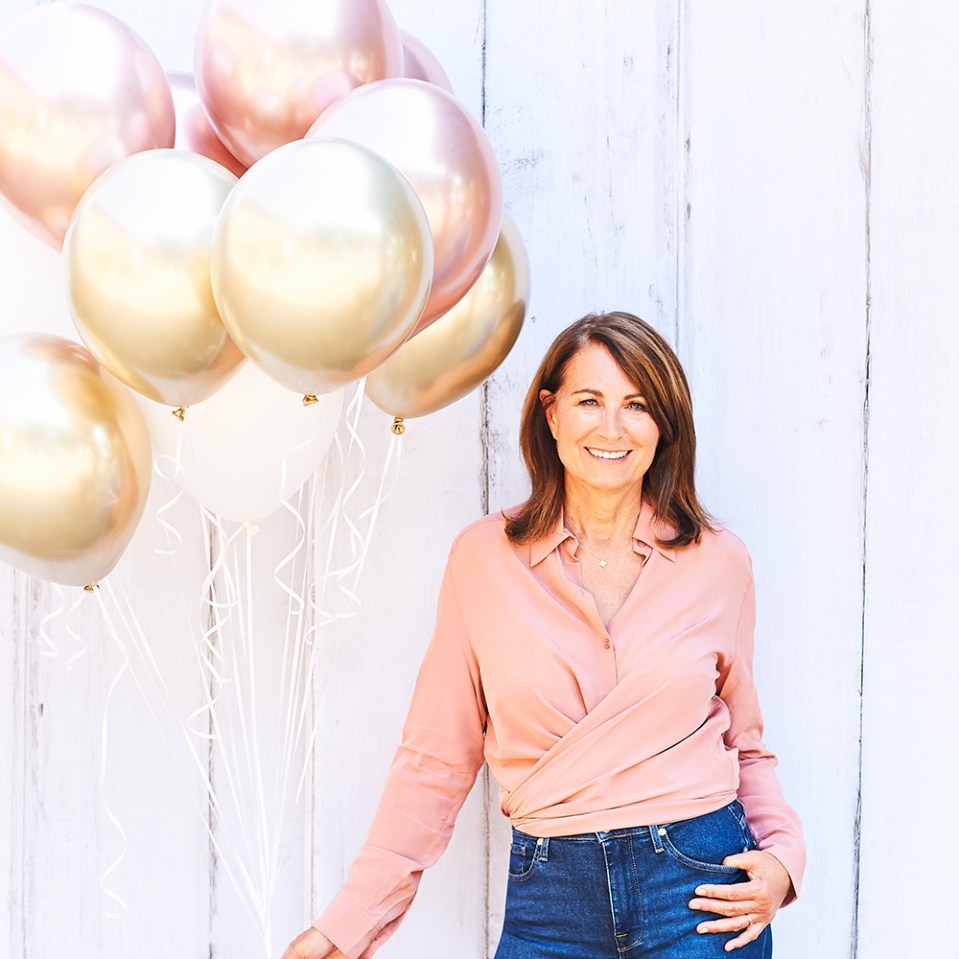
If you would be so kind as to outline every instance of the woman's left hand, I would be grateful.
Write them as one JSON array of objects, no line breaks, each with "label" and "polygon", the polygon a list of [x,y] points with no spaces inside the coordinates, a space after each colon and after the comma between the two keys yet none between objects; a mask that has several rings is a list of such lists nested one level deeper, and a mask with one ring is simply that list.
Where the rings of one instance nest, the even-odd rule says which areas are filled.
[{"label": "woman's left hand", "polygon": [[737,949],[756,939],[771,921],[791,889],[791,880],[785,868],[775,856],[766,852],[754,850],[725,857],[723,865],[738,867],[748,873],[749,881],[740,883],[697,886],[695,896],[688,905],[692,909],[719,914],[724,918],[702,922],[696,929],[701,933],[720,933],[739,932],[738,936],[725,944],[725,951]]}]

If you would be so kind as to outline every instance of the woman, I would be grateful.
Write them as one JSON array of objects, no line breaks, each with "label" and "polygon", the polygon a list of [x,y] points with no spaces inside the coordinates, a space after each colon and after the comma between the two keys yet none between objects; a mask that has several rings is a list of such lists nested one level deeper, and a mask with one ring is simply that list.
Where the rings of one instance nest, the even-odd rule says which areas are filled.
[{"label": "woman", "polygon": [[403,736],[368,837],[342,889],[316,924],[293,942],[283,959],[369,958],[394,931],[414,897],[422,871],[440,856],[484,757],[500,785],[501,808],[513,827],[505,921],[496,959],[692,959],[740,950],[742,958],[771,956],[770,920],[798,892],[804,861],[800,823],[781,796],[773,756],[762,742],[762,721],[752,677],[754,598],[750,559],[738,538],[711,523],[694,489],[695,438],[688,385],[672,349],[650,326],[628,313],[585,316],[564,331],[551,346],[526,397],[520,440],[532,486],[530,500],[506,516],[488,516],[461,533],[451,551],[440,594],[436,629],[418,677]]}]

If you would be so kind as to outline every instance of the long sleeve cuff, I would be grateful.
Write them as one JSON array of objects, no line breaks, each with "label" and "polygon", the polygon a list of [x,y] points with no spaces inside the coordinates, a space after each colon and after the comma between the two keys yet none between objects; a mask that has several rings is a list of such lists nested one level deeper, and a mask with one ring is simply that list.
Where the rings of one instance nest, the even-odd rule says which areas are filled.
[{"label": "long sleeve cuff", "polygon": [[349,959],[360,959],[376,936],[378,920],[361,906],[350,899],[347,894],[342,892],[334,898],[321,916],[313,923],[313,927],[327,937]]},{"label": "long sleeve cuff", "polygon": [[776,857],[785,868],[792,883],[792,889],[781,905],[785,906],[795,901],[800,893],[805,865],[805,852],[802,846],[797,848],[778,844],[771,844],[760,848]]}]

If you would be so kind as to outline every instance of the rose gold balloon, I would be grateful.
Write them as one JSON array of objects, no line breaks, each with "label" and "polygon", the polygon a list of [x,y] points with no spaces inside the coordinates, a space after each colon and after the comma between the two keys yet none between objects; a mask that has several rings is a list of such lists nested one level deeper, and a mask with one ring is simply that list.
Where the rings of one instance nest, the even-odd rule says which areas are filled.
[{"label": "rose gold balloon", "polygon": [[332,103],[361,84],[401,74],[403,58],[398,28],[383,0],[215,0],[210,0],[201,19],[195,47],[195,72],[200,98],[221,140],[247,166],[281,145],[302,138],[313,121]]},{"label": "rose gold balloon", "polygon": [[404,61],[403,75],[408,78],[432,83],[452,94],[454,93],[450,80],[439,61],[424,43],[409,33],[401,30],[400,33],[403,45]]},{"label": "rose gold balloon", "polygon": [[174,147],[206,157],[216,162],[236,176],[242,176],[247,167],[233,156],[218,137],[207,116],[197,94],[194,78],[191,74],[174,72],[167,75],[171,89],[176,117],[176,136]]},{"label": "rose gold balloon", "polygon": [[529,263],[521,235],[513,220],[504,212],[501,235],[490,260],[477,282],[460,302],[428,328],[409,341],[367,377],[365,390],[377,407],[394,416],[415,417],[434,412],[472,391],[502,363],[515,342],[525,318],[529,297]]},{"label": "rose gold balloon", "polygon": [[175,407],[192,405],[210,397],[232,374],[244,358],[230,338],[217,312],[210,281],[210,261],[214,232],[220,210],[237,181],[233,175],[206,157],[180,150],[156,150],[126,158],[100,177],[81,199],[64,245],[68,284],[76,327],[99,361],[126,384],[154,401]]},{"label": "rose gold balloon", "polygon": [[60,338],[33,334],[0,338],[0,559],[33,575],[67,585],[83,586],[97,582],[115,566],[135,531],[146,503],[151,471],[151,454],[146,423],[132,395],[112,379],[82,346]]},{"label": "rose gold balloon", "polygon": [[144,42],[127,26],[108,13],[81,4],[57,3],[41,5],[16,20],[0,38],[0,191],[42,238],[58,249],[78,200],[97,176],[119,160],[139,151],[172,146],[174,139],[174,112],[171,94],[161,66]]},{"label": "rose gold balloon", "polygon": [[455,98],[431,83],[409,79],[392,79],[360,87],[329,109],[310,129],[308,136],[331,136],[356,141],[382,155],[408,179],[425,207],[433,238],[434,266],[432,292],[416,331],[422,330],[461,299],[479,276],[497,242],[502,214],[502,185],[493,150],[481,126]]},{"label": "rose gold balloon", "polygon": [[426,215],[411,186],[390,164],[360,145],[333,139],[313,139],[285,145],[250,167],[225,204],[217,226],[212,264],[213,291],[224,323],[237,345],[273,379],[292,390],[306,394],[328,392],[368,373],[404,342],[417,322],[427,298],[432,270],[432,252]]}]

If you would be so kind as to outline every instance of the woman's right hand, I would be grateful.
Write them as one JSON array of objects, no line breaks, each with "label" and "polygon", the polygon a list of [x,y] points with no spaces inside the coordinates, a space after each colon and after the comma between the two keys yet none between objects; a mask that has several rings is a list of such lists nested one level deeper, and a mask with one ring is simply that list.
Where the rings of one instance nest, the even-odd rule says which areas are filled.
[{"label": "woman's right hand", "polygon": [[310,927],[292,941],[281,959],[346,959],[345,954],[335,947],[331,941],[314,927]]}]

